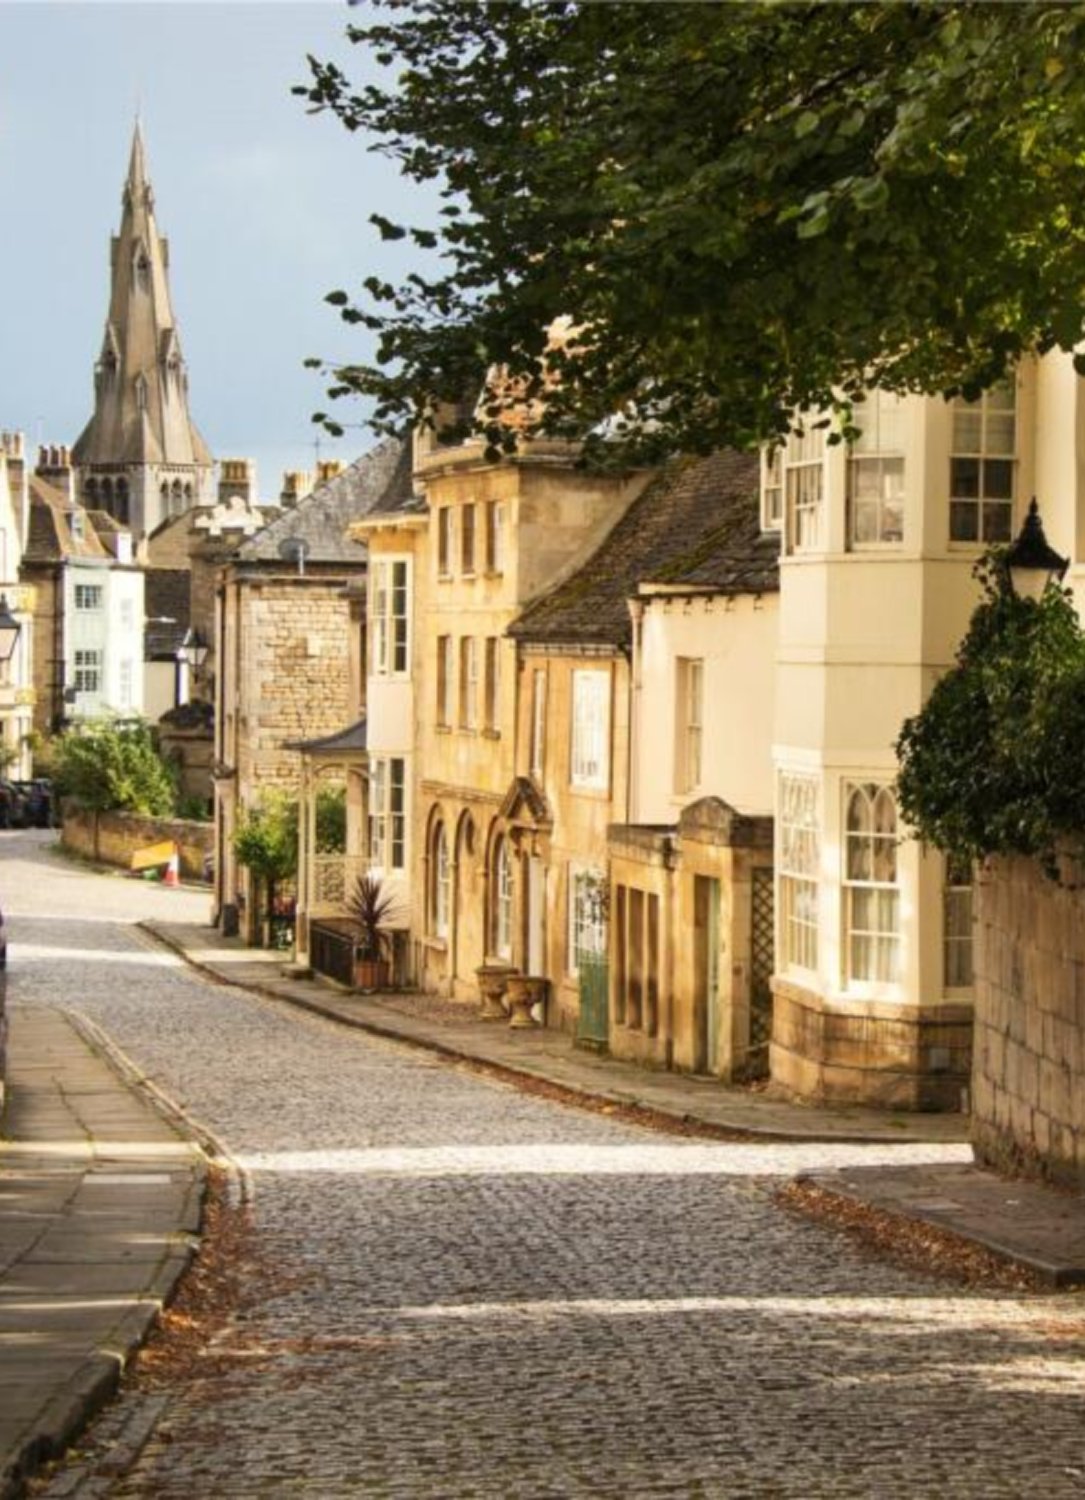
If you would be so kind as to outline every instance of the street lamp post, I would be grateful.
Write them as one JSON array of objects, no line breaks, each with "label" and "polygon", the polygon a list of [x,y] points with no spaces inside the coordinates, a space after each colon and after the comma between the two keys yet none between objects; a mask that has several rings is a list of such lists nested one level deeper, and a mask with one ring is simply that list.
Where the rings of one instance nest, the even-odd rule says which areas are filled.
[{"label": "street lamp post", "polygon": [[177,695],[179,704],[188,702],[190,697],[189,687],[190,681],[198,677],[208,657],[210,648],[208,643],[200,631],[190,627],[177,651],[177,659],[183,669]]},{"label": "street lamp post", "polygon": [[1035,496],[1030,503],[1028,514],[1019,534],[1005,555],[1004,560],[1010,588],[1017,597],[1039,600],[1049,585],[1062,580],[1069,566],[1069,559],[1061,556],[1047,542]]}]

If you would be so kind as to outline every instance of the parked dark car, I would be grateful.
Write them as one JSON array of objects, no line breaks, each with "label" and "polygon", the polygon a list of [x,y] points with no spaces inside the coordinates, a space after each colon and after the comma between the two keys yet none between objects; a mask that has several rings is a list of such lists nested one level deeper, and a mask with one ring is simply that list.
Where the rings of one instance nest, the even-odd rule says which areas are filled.
[{"label": "parked dark car", "polygon": [[0,828],[19,828],[27,826],[27,798],[16,783],[4,779],[0,784]]},{"label": "parked dark car", "polygon": [[51,826],[52,816],[52,806],[51,783],[42,777],[29,781],[20,781],[12,783],[24,799],[24,811],[22,824],[16,826],[47,828]]}]

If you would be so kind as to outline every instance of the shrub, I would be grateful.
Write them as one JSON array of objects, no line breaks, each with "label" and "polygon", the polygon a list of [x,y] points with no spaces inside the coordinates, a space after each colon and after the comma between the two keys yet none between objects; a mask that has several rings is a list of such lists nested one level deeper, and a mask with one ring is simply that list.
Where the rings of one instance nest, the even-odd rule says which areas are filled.
[{"label": "shrub", "polygon": [[1017,597],[1000,585],[998,564],[991,558],[979,570],[985,592],[957,654],[956,665],[938,681],[922,711],[905,723],[897,743],[899,762],[898,793],[902,812],[921,839],[953,856],[973,860],[996,854],[1019,854],[1037,858],[1050,876],[1057,876],[1059,853],[1085,850],[1085,635],[1068,591],[1050,586],[1039,602]]},{"label": "shrub", "polygon": [[149,727],[140,721],[95,720],[73,727],[53,743],[53,773],[58,792],[73,798],[90,811],[129,811],[155,816],[167,816],[173,813],[176,799],[176,784],[171,766],[158,754]]}]

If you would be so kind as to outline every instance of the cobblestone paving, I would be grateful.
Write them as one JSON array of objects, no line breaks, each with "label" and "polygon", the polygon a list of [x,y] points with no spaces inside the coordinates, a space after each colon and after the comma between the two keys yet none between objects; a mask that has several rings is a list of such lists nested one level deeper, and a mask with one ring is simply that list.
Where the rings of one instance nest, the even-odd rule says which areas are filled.
[{"label": "cobblestone paving", "polygon": [[254,1173],[259,1250],[288,1274],[228,1337],[208,1374],[169,1394],[164,1417],[133,1470],[108,1491],[119,1500],[213,1500],[230,1496],[673,1497],[1067,1497],[1085,1494],[1085,1304],[970,1294],[876,1261],[830,1230],[786,1215],[771,1200],[778,1177],[808,1165],[960,1157],[960,1148],[752,1146],[677,1140],[555,1105],[417,1054],[199,980],[125,926],[165,894],[57,869],[26,836],[0,839],[0,889],[11,924],[12,1000],[72,1004],[94,1019],[167,1090],[221,1136]]}]

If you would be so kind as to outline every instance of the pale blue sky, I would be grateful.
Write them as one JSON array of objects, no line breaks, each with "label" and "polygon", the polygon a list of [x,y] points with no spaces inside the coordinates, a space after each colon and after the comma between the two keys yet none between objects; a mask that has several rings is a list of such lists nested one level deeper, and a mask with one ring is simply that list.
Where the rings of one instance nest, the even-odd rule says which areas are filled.
[{"label": "pale blue sky", "polygon": [[[327,406],[319,376],[301,368],[306,356],[357,357],[366,335],[341,323],[322,297],[333,288],[358,286],[364,274],[400,271],[412,252],[400,243],[384,245],[367,221],[373,210],[426,223],[425,199],[330,116],[309,116],[289,87],[307,79],[306,53],[337,59],[358,79],[366,59],[344,39],[345,27],[360,16],[342,0],[241,3],[0,0],[0,262],[3,296],[0,324],[0,426],[24,428],[30,441],[74,442],[91,412],[93,371],[107,310],[109,236],[116,230],[135,110],[141,108],[160,231],[170,239],[172,295],[190,375],[192,413],[216,457],[256,457],[263,496],[275,496],[283,467],[313,467],[312,412]],[[324,456],[354,457],[373,441],[366,431],[349,431],[340,444],[323,439]],[[359,408],[339,402],[344,421],[360,422]]]}]

